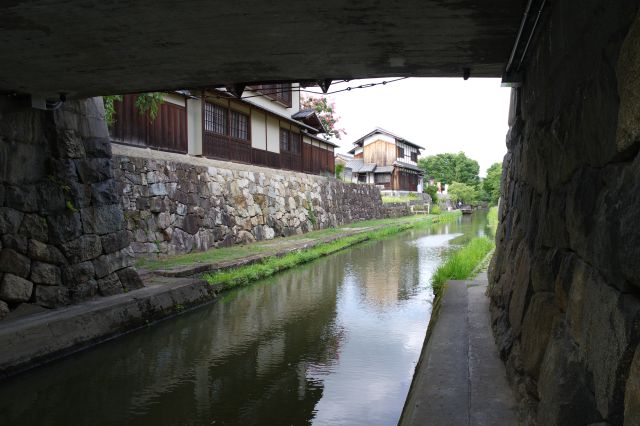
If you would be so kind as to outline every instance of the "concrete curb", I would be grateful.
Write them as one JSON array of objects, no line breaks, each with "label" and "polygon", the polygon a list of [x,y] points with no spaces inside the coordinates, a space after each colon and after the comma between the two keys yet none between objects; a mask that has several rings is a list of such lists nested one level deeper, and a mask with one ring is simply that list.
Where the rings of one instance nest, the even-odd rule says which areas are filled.
[{"label": "concrete curb", "polygon": [[173,279],[169,280],[155,279],[147,283],[147,287],[136,291],[90,301],[63,309],[54,310],[17,318],[0,323],[0,380],[119,336],[158,321],[180,313],[189,308],[198,306],[216,299],[217,291],[203,280],[195,279]]}]

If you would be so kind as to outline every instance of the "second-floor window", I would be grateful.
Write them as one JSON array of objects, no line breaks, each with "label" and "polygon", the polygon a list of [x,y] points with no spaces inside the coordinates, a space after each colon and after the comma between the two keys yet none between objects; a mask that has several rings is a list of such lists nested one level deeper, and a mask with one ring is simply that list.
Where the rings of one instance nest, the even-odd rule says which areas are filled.
[{"label": "second-floor window", "polygon": [[401,158],[400,159],[404,158],[404,148],[400,147],[397,147],[397,158]]},{"label": "second-floor window", "polygon": [[206,103],[205,106],[205,121],[204,119],[205,130],[208,131],[224,135],[227,135],[228,110],[225,108],[216,104]]},{"label": "second-floor window", "polygon": [[234,139],[249,141],[249,117],[245,114],[227,108],[219,105],[205,102],[204,121],[204,130],[226,136],[230,136]]},{"label": "second-floor window", "polygon": [[417,162],[417,158],[418,156],[417,152],[411,152],[411,161],[416,162]]}]

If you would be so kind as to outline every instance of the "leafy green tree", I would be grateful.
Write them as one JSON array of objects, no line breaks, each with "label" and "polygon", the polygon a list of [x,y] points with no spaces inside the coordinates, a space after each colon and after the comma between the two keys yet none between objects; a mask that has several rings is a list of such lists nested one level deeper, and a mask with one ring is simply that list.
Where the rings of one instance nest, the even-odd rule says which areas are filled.
[{"label": "leafy green tree", "polygon": [[464,183],[458,182],[454,182],[449,185],[448,190],[448,194],[452,201],[457,203],[459,201],[466,204],[474,204],[479,200],[480,196],[479,192],[474,186],[468,185]]},{"label": "leafy green tree", "polygon": [[424,192],[425,192],[431,196],[432,201],[437,202],[437,187],[428,185],[425,184],[425,188]]},{"label": "leafy green tree", "polygon": [[304,109],[311,109],[315,110],[322,124],[326,131],[323,136],[327,141],[333,137],[337,139],[341,139],[341,135],[346,135],[346,130],[336,127],[340,117],[336,115],[334,102],[329,102],[325,96],[315,97],[310,96],[308,97],[302,97],[301,102],[301,107]]},{"label": "leafy green tree", "polygon": [[479,166],[478,162],[467,157],[462,151],[456,154],[450,153],[437,154],[420,159],[418,165],[425,171],[425,177],[431,177],[444,184],[451,184],[455,182],[463,183],[474,186],[479,183]]},{"label": "leafy green tree", "polygon": [[502,163],[493,163],[487,170],[487,177],[483,180],[482,185],[483,190],[486,192],[488,200],[491,205],[496,205],[500,197],[500,184],[502,172]]},{"label": "leafy green tree", "polygon": [[345,165],[343,164],[336,164],[335,167],[335,177],[340,180],[343,180],[343,177]]}]

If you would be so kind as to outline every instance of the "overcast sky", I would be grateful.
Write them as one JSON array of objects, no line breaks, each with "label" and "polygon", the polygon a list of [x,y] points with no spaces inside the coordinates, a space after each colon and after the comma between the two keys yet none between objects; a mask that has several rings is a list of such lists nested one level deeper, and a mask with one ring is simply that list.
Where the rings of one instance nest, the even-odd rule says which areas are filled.
[{"label": "overcast sky", "polygon": [[[346,153],[352,146],[352,142],[377,127],[381,127],[426,148],[421,155],[425,156],[439,153],[464,151],[466,155],[480,162],[480,176],[485,176],[487,167],[496,162],[501,162],[506,152],[505,138],[508,129],[507,122],[510,89],[500,87],[500,80],[476,78],[465,81],[461,78],[410,78],[388,84],[329,95],[329,99],[335,102],[337,115],[341,117],[338,125],[348,132],[340,141],[334,140],[341,146],[337,152]],[[331,86],[330,91],[365,83],[392,80],[392,78],[369,80],[356,80]]]}]

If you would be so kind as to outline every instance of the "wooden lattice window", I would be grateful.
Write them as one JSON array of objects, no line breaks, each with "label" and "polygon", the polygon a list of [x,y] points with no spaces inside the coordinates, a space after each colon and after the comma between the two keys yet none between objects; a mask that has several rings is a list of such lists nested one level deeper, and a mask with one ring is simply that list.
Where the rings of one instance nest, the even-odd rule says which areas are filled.
[{"label": "wooden lattice window", "polygon": [[400,159],[404,158],[404,148],[400,147],[397,147],[397,158],[401,158]]},{"label": "wooden lattice window", "polygon": [[417,158],[418,156],[417,152],[413,151],[415,152],[411,152],[411,161],[416,162],[417,162]]},{"label": "wooden lattice window", "polygon": [[281,127],[280,132],[280,148],[281,152],[287,152],[290,150],[289,146],[290,138],[290,134],[289,130],[283,129]]},{"label": "wooden lattice window", "polygon": [[212,104],[207,102],[205,105],[205,111],[204,123],[205,131],[208,131],[224,135],[228,134],[227,133],[227,119],[228,110],[220,105]]},{"label": "wooden lattice window", "polygon": [[230,116],[230,125],[231,137],[236,139],[245,140],[249,140],[249,117],[246,115],[236,111],[231,111]]}]

